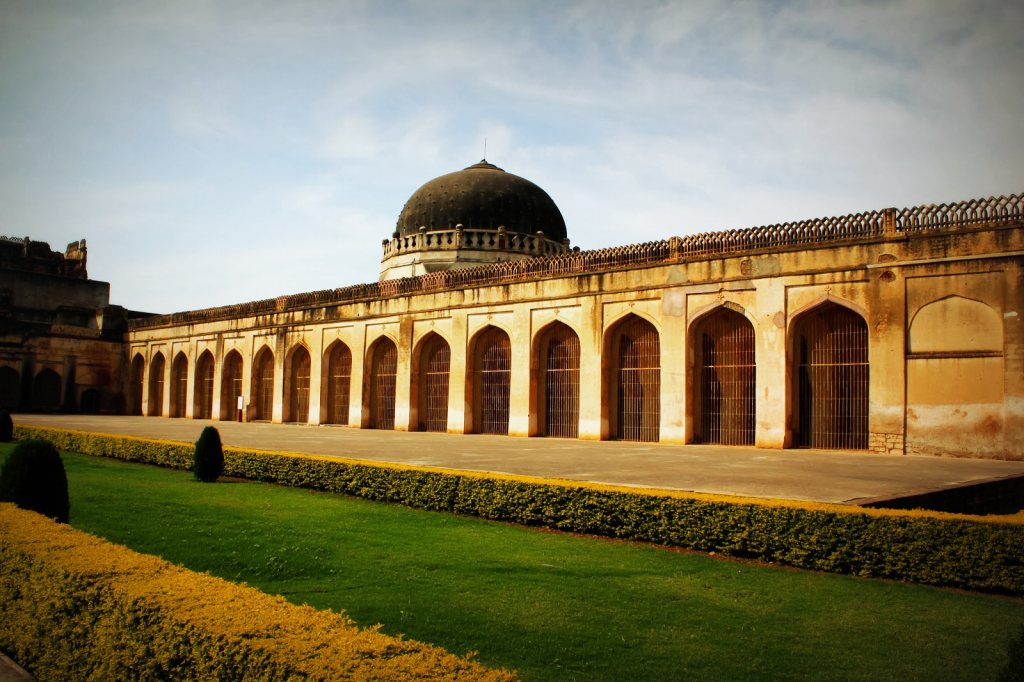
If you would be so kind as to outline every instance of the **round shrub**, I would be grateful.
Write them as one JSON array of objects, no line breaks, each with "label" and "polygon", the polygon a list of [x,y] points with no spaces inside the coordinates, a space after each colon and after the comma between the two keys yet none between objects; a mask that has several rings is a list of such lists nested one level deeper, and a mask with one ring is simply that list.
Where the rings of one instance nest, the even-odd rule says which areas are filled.
[{"label": "round shrub", "polygon": [[7,410],[0,410],[0,442],[10,442],[13,438],[13,422],[9,413]]},{"label": "round shrub", "polygon": [[62,523],[67,523],[69,519],[69,499],[67,478],[63,463],[57,450],[51,443],[41,440],[28,440],[17,445],[8,458],[0,474],[0,502],[13,502],[20,508],[37,512]]},{"label": "round shrub", "polygon": [[196,479],[203,482],[214,482],[222,474],[224,462],[223,451],[219,433],[215,427],[207,426],[202,432],[196,443],[195,450],[193,471]]}]

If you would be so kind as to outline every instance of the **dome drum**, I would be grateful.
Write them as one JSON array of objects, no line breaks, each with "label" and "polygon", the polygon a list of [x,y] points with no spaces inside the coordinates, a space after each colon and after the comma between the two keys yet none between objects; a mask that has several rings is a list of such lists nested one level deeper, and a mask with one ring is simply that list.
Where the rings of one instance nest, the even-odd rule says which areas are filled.
[{"label": "dome drum", "polygon": [[399,236],[382,242],[383,251],[381,280],[412,276],[445,269],[458,269],[511,260],[558,255],[572,251],[569,239],[557,242],[542,235],[511,233],[500,227],[496,230],[465,230],[459,224],[456,229],[433,231],[421,230],[407,236]]},{"label": "dome drum", "polygon": [[557,206],[545,191],[530,181],[507,172],[485,160],[463,170],[438,177],[419,188],[405,204],[391,240],[383,240],[381,280],[413,276],[441,270],[466,268],[503,261],[557,255],[570,251],[564,220]]}]

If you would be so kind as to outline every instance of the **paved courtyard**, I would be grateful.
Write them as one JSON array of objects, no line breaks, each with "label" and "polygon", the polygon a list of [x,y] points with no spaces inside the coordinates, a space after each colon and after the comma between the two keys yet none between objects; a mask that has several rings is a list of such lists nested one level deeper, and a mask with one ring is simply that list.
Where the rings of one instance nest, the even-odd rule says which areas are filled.
[{"label": "paved courtyard", "polygon": [[607,441],[600,442],[558,439],[363,430],[340,427],[288,425],[116,416],[46,415],[14,415],[17,423],[190,442],[195,441],[204,426],[216,424],[226,445],[474,471],[484,471],[624,485],[758,497],[850,503],[901,496],[1024,474],[1024,462],[875,455],[857,452],[798,450],[769,450],[750,448],[690,445],[685,446]]}]

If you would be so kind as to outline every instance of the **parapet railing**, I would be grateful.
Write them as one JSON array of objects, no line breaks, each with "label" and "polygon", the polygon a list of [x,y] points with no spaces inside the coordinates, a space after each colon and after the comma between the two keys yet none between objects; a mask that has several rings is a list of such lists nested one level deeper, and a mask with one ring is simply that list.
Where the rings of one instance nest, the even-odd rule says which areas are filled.
[{"label": "parapet railing", "polygon": [[432,231],[422,230],[418,233],[382,241],[383,261],[402,254],[426,251],[479,250],[519,253],[538,257],[556,255],[569,252],[570,248],[567,240],[563,243],[555,242],[541,235],[529,235],[517,233],[508,233],[502,228],[495,230],[456,229]]},{"label": "parapet railing", "polygon": [[902,209],[891,209],[744,229],[705,233],[659,241],[491,264],[469,269],[435,272],[419,276],[299,294],[228,306],[129,320],[129,329],[193,323],[225,318],[242,317],[363,300],[385,298],[458,288],[514,282],[555,276],[606,271],[636,266],[701,259],[711,256],[826,242],[911,234],[941,229],[1024,221],[1024,197],[1023,193],[1013,195]]}]

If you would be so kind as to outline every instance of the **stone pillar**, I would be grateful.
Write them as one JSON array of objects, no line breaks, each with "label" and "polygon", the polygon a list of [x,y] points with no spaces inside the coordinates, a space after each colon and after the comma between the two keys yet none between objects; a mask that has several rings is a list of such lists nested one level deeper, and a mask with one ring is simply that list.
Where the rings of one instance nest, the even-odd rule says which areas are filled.
[{"label": "stone pillar", "polygon": [[324,366],[326,361],[323,351],[323,336],[322,329],[317,328],[314,333],[306,334],[305,338],[310,354],[310,378],[309,395],[308,418],[307,423],[311,425],[319,425],[321,421],[321,406]]},{"label": "stone pillar", "polygon": [[[169,345],[164,360],[164,386],[161,410],[161,415],[165,417],[169,417],[171,412],[172,385],[173,379],[173,348]],[[172,356],[168,359],[167,355]]]},{"label": "stone pillar", "polygon": [[792,434],[790,417],[792,406],[792,384],[787,356],[788,335],[786,289],[783,281],[777,278],[761,278],[754,280],[756,303],[752,312],[757,316],[754,326],[756,374],[755,383],[756,403],[755,446],[763,448],[784,448],[792,446]]},{"label": "stone pillar", "polygon": [[[224,365],[224,348],[223,335],[219,333],[216,335],[215,347],[213,351],[214,361],[213,365],[212,408],[211,419],[215,421],[221,421],[222,396]],[[235,409],[235,406],[230,406],[231,409]]]},{"label": "stone pillar", "polygon": [[525,305],[517,305],[513,314],[513,328],[510,337],[511,353],[510,400],[509,436],[527,437],[536,433],[536,419],[531,417],[530,408],[531,329],[530,309]]},{"label": "stone pillar", "polygon": [[590,296],[581,299],[580,324],[580,408],[579,438],[586,440],[600,440],[602,436],[602,374],[601,370],[602,322],[602,306],[598,297]]},{"label": "stone pillar", "polygon": [[272,423],[278,424],[283,422],[284,410],[285,367],[286,355],[287,351],[285,335],[283,331],[279,331],[275,338],[274,351],[275,361],[272,420]]},{"label": "stone pillar", "polygon": [[185,414],[178,416],[190,419],[194,419],[195,388],[197,380],[196,367],[197,369],[197,348],[195,342],[191,341],[189,344],[186,358],[187,368],[186,396],[185,405]]},{"label": "stone pillar", "polygon": [[906,375],[906,289],[905,278],[899,268],[885,269],[868,269],[868,318],[869,404],[868,430],[869,434],[869,451],[873,454],[905,455]]},{"label": "stone pillar", "polygon": [[467,411],[472,408],[467,402],[466,380],[468,364],[470,360],[468,354],[468,319],[466,313],[462,311],[453,311],[451,327],[451,336],[448,411],[448,419],[447,432],[452,433],[465,433],[467,424]]},{"label": "stone pillar", "polygon": [[352,362],[350,382],[349,425],[358,428],[368,428],[369,414],[364,401],[368,393],[366,389],[367,343],[365,322],[357,322],[352,336],[353,342],[350,348],[352,353]]},{"label": "stone pillar", "polygon": [[689,351],[687,340],[687,324],[685,291],[677,289],[663,292],[661,311],[660,366],[660,414],[659,439],[662,443],[685,444],[687,440],[687,355]]},{"label": "stone pillar", "polygon": [[395,431],[407,431],[416,429],[416,424],[412,421],[415,417],[411,410],[412,368],[412,346],[413,322],[411,316],[402,316],[398,323],[397,366],[395,397]]}]

